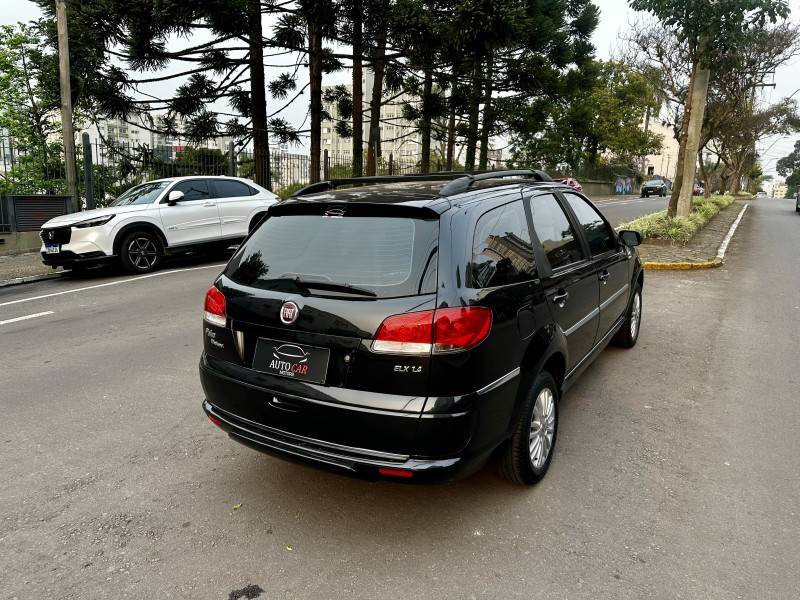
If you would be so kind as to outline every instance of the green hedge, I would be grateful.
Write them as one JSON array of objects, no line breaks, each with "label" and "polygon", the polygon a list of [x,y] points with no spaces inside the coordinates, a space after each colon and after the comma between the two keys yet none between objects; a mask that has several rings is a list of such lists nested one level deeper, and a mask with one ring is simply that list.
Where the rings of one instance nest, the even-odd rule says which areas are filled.
[{"label": "green hedge", "polygon": [[643,238],[669,240],[685,244],[713,217],[721,210],[734,202],[735,197],[730,195],[713,195],[708,198],[702,197],[693,198],[692,211],[688,217],[668,218],[666,211],[650,214],[620,225],[619,229],[632,229],[640,232]]}]

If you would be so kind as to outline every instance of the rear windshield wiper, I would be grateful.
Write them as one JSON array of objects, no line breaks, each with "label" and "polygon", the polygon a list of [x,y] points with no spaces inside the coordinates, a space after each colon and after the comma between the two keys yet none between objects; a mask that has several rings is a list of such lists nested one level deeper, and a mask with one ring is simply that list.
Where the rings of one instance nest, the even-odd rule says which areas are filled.
[{"label": "rear windshield wiper", "polygon": [[341,283],[333,282],[302,279],[299,277],[285,277],[276,279],[279,281],[285,281],[294,283],[299,288],[304,289],[307,293],[312,289],[324,290],[371,297],[374,298],[378,296],[376,293],[368,289],[355,286],[348,283]]}]

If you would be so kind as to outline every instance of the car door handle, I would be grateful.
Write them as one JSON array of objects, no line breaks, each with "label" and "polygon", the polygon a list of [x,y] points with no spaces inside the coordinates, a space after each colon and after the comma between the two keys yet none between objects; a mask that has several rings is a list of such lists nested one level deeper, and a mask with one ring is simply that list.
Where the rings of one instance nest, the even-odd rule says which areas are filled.
[{"label": "car door handle", "polygon": [[604,285],[607,284],[609,277],[610,279],[610,274],[606,269],[599,274],[599,279]]},{"label": "car door handle", "polygon": [[212,207],[216,206],[216,202],[207,202],[202,205],[205,207]]},{"label": "car door handle", "polygon": [[561,308],[565,306],[566,302],[569,297],[569,293],[565,290],[559,290],[552,298],[553,302]]}]

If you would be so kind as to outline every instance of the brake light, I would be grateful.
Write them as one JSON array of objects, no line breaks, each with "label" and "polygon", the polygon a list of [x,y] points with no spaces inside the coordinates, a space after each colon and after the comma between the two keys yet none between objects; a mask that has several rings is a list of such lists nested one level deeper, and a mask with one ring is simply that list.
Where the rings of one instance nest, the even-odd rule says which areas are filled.
[{"label": "brake light", "polygon": [[379,328],[372,345],[372,350],[376,352],[390,353],[421,354],[431,353],[432,347],[434,310],[415,312],[392,316],[385,319]]},{"label": "brake light", "polygon": [[434,352],[440,353],[461,351],[475,347],[487,337],[491,329],[492,321],[492,314],[491,309],[484,307],[460,307],[456,308],[446,308],[436,310],[434,325]]},{"label": "brake light", "polygon": [[458,307],[407,313],[386,318],[379,328],[372,344],[372,351],[382,353],[418,354],[455,352],[467,350],[476,346],[486,338],[491,330],[492,318],[491,308],[483,307]]},{"label": "brake light", "polygon": [[227,323],[226,304],[226,297],[214,285],[208,289],[205,299],[204,310],[204,320],[216,326],[225,327]]}]

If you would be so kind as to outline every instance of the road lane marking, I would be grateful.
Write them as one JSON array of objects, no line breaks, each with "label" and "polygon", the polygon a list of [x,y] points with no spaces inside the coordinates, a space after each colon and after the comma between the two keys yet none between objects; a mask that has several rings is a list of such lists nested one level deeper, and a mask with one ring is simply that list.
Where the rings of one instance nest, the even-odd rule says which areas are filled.
[{"label": "road lane marking", "polygon": [[142,275],[132,278],[77,288],[26,298],[0,303],[0,307],[26,302],[38,300],[74,293],[123,284],[136,282],[155,277],[198,270],[224,267],[226,263],[219,263],[221,264],[207,265],[182,269],[175,269],[167,271],[161,271],[146,275]]},{"label": "road lane marking", "polygon": [[18,322],[35,318],[50,315],[55,313],[52,311],[47,311],[14,318],[0,321],[0,326],[12,323]]},{"label": "road lane marking", "polygon": [[746,204],[741,210],[739,214],[731,226],[727,234],[719,248],[716,256],[718,260],[723,261],[727,248],[735,233],[743,216],[749,205],[750,204]]}]

